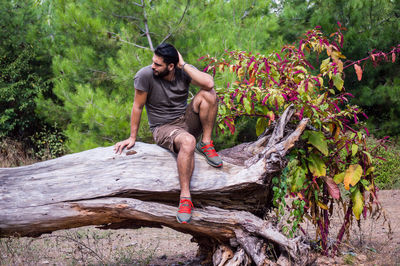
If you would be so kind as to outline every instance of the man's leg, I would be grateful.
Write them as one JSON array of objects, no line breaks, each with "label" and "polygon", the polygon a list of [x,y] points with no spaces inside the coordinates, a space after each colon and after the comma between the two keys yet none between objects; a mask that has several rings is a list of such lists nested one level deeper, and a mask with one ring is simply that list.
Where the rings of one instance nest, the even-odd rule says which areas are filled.
[{"label": "man's leg", "polygon": [[193,100],[193,111],[199,114],[200,121],[202,126],[203,132],[202,138],[200,142],[196,144],[196,151],[206,157],[208,163],[215,167],[220,167],[224,164],[221,159],[215,150],[211,138],[213,129],[218,109],[217,101],[217,97],[214,90],[209,91],[201,90],[200,91]]},{"label": "man's leg", "polygon": [[180,183],[181,191],[180,197],[186,197],[190,198],[190,191],[189,189],[190,181],[194,168],[194,153],[196,142],[196,140],[194,136],[188,133],[182,133],[175,137],[174,142],[175,147],[178,152],[177,161],[177,165]]},{"label": "man's leg", "polygon": [[203,129],[202,142],[207,143],[211,142],[212,131],[214,126],[217,113],[218,109],[216,92],[213,90],[210,91],[200,90],[193,100],[193,108],[195,112],[199,114],[200,120],[202,124]]},{"label": "man's leg", "polygon": [[190,186],[190,182],[191,178],[194,168],[194,153],[196,142],[195,136],[185,132],[180,134],[175,137],[174,142],[175,147],[178,152],[177,161],[177,165],[181,190],[180,195],[180,201],[177,214],[177,218],[178,222],[182,223],[186,223],[190,222],[191,218],[191,212],[193,208],[193,205],[191,201]]}]

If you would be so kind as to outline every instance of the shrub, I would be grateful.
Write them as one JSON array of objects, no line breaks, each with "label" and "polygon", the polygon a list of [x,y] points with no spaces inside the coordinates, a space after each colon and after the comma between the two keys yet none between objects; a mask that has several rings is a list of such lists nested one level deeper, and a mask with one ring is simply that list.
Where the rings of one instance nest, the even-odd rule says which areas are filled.
[{"label": "shrub", "polygon": [[65,142],[66,138],[64,134],[58,130],[57,125],[53,128],[49,128],[44,126],[43,130],[34,134],[31,138],[34,148],[34,157],[40,160],[44,160],[53,159],[61,156],[66,153],[66,149]]}]

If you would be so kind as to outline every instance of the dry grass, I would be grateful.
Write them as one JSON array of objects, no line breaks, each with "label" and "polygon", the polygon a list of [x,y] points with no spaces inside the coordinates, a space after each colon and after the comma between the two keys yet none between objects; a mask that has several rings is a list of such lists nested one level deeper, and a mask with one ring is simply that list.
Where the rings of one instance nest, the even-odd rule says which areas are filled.
[{"label": "dry grass", "polygon": [[33,152],[31,148],[27,148],[22,142],[20,142],[7,138],[0,141],[0,168],[13,167],[32,164],[38,161],[33,158]]},{"label": "dry grass", "polygon": [[36,238],[25,237],[19,238],[6,238],[0,239],[0,265],[43,265],[47,264],[56,265],[164,265],[174,262],[181,265],[185,264],[194,259],[195,253],[197,249],[197,245],[190,242],[190,236],[176,232],[169,228],[159,229],[151,229],[151,228],[131,230],[100,230],[93,227],[84,227],[79,229],[62,230]]}]

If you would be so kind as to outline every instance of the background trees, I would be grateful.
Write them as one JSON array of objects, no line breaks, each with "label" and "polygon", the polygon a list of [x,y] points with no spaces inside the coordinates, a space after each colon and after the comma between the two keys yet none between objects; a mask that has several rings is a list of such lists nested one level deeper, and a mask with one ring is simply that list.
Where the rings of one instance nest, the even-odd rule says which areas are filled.
[{"label": "background trees", "polygon": [[42,127],[42,123],[35,113],[36,106],[35,101],[36,96],[41,92],[45,93],[51,89],[48,80],[51,75],[51,68],[50,70],[51,59],[45,55],[41,49],[43,48],[40,42],[41,35],[38,29],[40,22],[37,11],[34,7],[32,1],[18,1],[18,4],[12,3],[8,1],[1,1],[0,6],[0,37],[1,41],[0,50],[0,138],[11,137],[18,140],[22,140],[33,134],[37,129]]},{"label": "background trees", "polygon": [[[342,51],[351,60],[367,57],[374,48],[386,51],[398,43],[399,20],[400,9],[398,1],[380,0],[321,1],[317,0],[253,1],[194,1],[186,0],[164,1],[118,1],[104,0],[88,1],[44,0],[40,1],[25,0],[18,3],[2,1],[1,6],[1,66],[1,103],[0,135],[16,138],[23,135],[29,136],[43,130],[43,125],[60,128],[67,137],[67,145],[70,151],[78,151],[111,144],[129,135],[129,115],[134,92],[132,79],[137,70],[150,63],[152,54],[151,48],[166,40],[176,45],[187,61],[202,69],[207,65],[197,59],[201,56],[219,57],[227,50],[243,50],[267,55],[286,43],[291,43],[299,39],[306,30],[318,25],[328,34],[335,31],[338,20],[348,29],[344,32],[345,44]],[[345,70],[345,88],[356,97],[351,100],[363,107],[369,117],[370,130],[378,135],[399,135],[397,123],[400,110],[398,93],[400,80],[395,76],[399,71],[399,62],[392,64],[384,64],[374,68],[372,63],[361,64],[365,77],[359,82],[352,67]],[[236,137],[219,136],[221,142],[242,141],[255,136],[254,130],[255,122],[251,119],[242,119],[237,125]],[[139,136],[145,141],[150,141],[151,137],[144,114]],[[219,85],[224,84],[230,77],[224,76],[215,81]]]}]

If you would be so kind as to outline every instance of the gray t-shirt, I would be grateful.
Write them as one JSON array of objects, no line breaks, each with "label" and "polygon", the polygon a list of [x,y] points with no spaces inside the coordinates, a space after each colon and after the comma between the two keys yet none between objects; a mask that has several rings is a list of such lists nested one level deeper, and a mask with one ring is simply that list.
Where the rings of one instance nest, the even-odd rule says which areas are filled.
[{"label": "gray t-shirt", "polygon": [[136,73],[134,80],[134,85],[135,89],[146,92],[148,93],[145,106],[147,111],[148,119],[151,130],[153,130],[158,126],[171,122],[181,116],[186,111],[189,88],[191,80],[190,76],[180,69],[176,69],[175,77],[175,81],[170,81],[159,78],[153,75],[153,71],[151,65],[143,68]]}]

